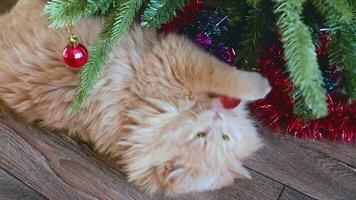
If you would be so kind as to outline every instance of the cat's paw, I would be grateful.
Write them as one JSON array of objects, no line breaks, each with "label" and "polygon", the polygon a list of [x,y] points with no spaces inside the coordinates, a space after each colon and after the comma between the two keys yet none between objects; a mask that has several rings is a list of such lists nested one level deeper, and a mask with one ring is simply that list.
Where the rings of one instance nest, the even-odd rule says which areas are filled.
[{"label": "cat's paw", "polygon": [[264,98],[271,90],[271,87],[268,80],[260,74],[259,73],[251,72],[250,71],[249,79],[249,83],[250,81],[251,85],[249,88],[248,94],[247,96],[248,100],[256,100]]},{"label": "cat's paw", "polygon": [[269,82],[268,79],[262,76],[261,75],[261,79],[259,81],[259,86],[258,86],[260,93],[259,98],[263,98],[267,96],[270,92],[272,88],[271,87]]}]

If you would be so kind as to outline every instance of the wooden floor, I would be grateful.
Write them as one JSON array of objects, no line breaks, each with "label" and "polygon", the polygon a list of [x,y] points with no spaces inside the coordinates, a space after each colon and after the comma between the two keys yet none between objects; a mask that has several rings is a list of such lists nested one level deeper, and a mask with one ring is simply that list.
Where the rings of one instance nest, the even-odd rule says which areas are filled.
[{"label": "wooden floor", "polygon": [[255,157],[247,161],[246,165],[252,174],[253,180],[240,180],[233,185],[216,191],[184,195],[176,198],[165,198],[159,195],[150,197],[131,185],[127,184],[125,177],[112,167],[109,162],[104,160],[97,155],[86,145],[75,141],[65,136],[48,132],[15,120],[11,112],[3,108],[0,112],[0,200],[27,199],[105,199],[165,199],[228,200],[239,199],[254,200],[292,200],[303,199],[339,200],[343,199],[352,200],[356,199],[356,145],[331,143],[326,141],[319,142],[299,140],[295,138],[267,133],[262,134],[265,142],[265,148],[258,152]]},{"label": "wooden floor", "polygon": [[[174,198],[165,198],[161,195],[148,196],[138,189],[128,184],[124,176],[120,174],[110,163],[91,151],[87,144],[79,143],[65,136],[45,131],[35,127],[27,125],[15,119],[10,111],[1,106],[0,113],[0,200],[45,199],[53,199],[57,200],[66,199],[120,199],[124,200],[131,199],[149,200],[166,199],[187,200],[191,199],[202,200],[255,200],[308,200],[312,199],[329,200],[352,200],[356,199],[356,145],[332,143],[327,141],[317,142],[300,140],[287,136],[275,135],[268,133],[262,133],[265,143],[264,149],[258,152],[255,157],[247,161],[246,165],[252,174],[253,180],[240,180],[233,185],[216,191],[184,195]],[[0,14],[10,4],[13,0],[0,0]]]}]

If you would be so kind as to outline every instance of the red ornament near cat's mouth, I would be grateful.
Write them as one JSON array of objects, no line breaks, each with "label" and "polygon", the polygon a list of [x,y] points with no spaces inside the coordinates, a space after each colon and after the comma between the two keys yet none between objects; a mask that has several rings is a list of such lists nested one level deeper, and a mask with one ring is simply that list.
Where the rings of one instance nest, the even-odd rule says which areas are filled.
[{"label": "red ornament near cat's mouth", "polygon": [[239,99],[234,98],[226,96],[219,96],[219,98],[222,104],[223,104],[223,108],[228,109],[232,109],[236,107],[240,104],[241,100]]}]

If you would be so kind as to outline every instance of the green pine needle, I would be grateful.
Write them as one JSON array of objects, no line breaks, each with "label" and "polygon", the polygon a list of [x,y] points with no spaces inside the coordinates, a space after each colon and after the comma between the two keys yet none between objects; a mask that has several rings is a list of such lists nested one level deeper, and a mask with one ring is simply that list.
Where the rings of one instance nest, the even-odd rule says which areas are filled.
[{"label": "green pine needle", "polygon": [[246,3],[250,5],[251,6],[258,6],[261,2],[263,0],[246,0]]},{"label": "green pine needle", "polygon": [[176,15],[176,9],[183,8],[187,0],[151,0],[143,14],[143,21],[141,24],[142,26],[153,27],[159,27],[164,23],[171,19],[172,17]]},{"label": "green pine needle", "polygon": [[90,57],[87,64],[82,68],[81,73],[80,85],[78,88],[74,99],[73,106],[73,111],[78,111],[84,102],[90,91],[92,89],[99,78],[102,71],[103,67],[107,61],[113,45],[117,43],[123,36],[127,31],[132,23],[135,17],[136,13],[142,5],[142,0],[127,0],[122,3],[117,5],[111,12],[112,14],[109,18],[105,23],[104,26],[99,35],[99,41],[90,48]]},{"label": "green pine needle", "polygon": [[257,62],[267,44],[274,34],[272,28],[275,22],[270,2],[264,1],[261,5],[250,10],[249,11],[245,18],[246,24],[242,29],[241,38],[241,42],[238,43],[241,45],[241,50],[240,50],[238,59],[240,64],[243,69],[249,70],[257,66]]},{"label": "green pine needle", "polygon": [[90,56],[88,61],[86,65],[81,71],[80,85],[77,89],[72,107],[73,107],[73,111],[75,112],[79,111],[85,99],[96,82],[99,78],[103,68],[103,65],[105,65],[106,61],[111,50],[111,44],[107,42],[103,41],[99,41],[99,42],[95,44],[90,47]]},{"label": "green pine needle", "polygon": [[88,6],[89,10],[96,11],[97,11],[102,15],[106,15],[112,6],[114,6],[122,1],[123,0],[87,0],[88,4]]},{"label": "green pine needle", "polygon": [[[327,108],[325,92],[323,80],[318,64],[315,49],[309,29],[302,21],[301,16],[304,0],[275,0],[276,4],[275,9],[275,13],[279,14],[279,19],[277,23],[280,29],[280,33],[282,37],[285,57],[287,61],[287,69],[298,91],[294,95],[296,104],[295,111],[299,114],[303,114],[303,112],[297,112],[306,108],[310,110],[312,118],[320,118],[326,116],[328,112]],[[306,118],[310,118],[310,116],[304,116]],[[297,106],[302,104],[304,106]]]},{"label": "green pine needle", "polygon": [[356,100],[356,30],[355,21],[353,24],[349,25],[344,24],[340,25],[340,28],[338,32],[336,32],[335,36],[331,44],[330,51],[331,49],[330,58],[330,62],[334,65],[338,64],[341,68],[345,77],[345,92],[350,99],[350,101]]},{"label": "green pine needle", "polygon": [[312,0],[312,1],[316,7],[326,18],[331,19],[336,22],[340,24],[351,24],[353,15],[351,6],[347,0]]},{"label": "green pine needle", "polygon": [[73,0],[66,1],[60,0],[53,0],[49,2],[48,2],[44,9],[44,13],[49,15],[49,19],[51,23],[50,26],[52,28],[59,28],[74,24],[74,23],[82,17],[89,14],[85,12],[87,7],[86,1],[82,0],[77,1]]},{"label": "green pine needle", "polygon": [[332,65],[339,65],[342,70],[346,80],[345,88],[344,88],[351,101],[356,99],[356,25],[355,12],[355,8],[350,5],[348,1],[344,0],[313,0],[315,7],[325,16],[327,20],[327,24],[332,32],[335,34],[332,42],[330,46],[330,61]]},{"label": "green pine needle", "polygon": [[49,15],[50,25],[51,28],[61,28],[70,25],[74,24],[75,22],[83,17],[92,15],[96,12],[99,11],[102,13],[106,11],[114,2],[114,0],[50,0],[46,5],[43,11],[44,13]]}]

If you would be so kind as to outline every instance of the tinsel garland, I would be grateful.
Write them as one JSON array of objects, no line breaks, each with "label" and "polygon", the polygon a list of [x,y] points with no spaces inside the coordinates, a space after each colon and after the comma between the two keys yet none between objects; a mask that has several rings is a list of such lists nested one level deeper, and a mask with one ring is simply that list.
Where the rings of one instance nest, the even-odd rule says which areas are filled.
[{"label": "tinsel garland", "polygon": [[[329,33],[322,33],[317,49],[318,59],[320,65],[324,66],[323,73],[324,79],[326,83],[327,97],[329,112],[328,116],[321,119],[309,121],[304,121],[302,117],[293,113],[293,101],[292,94],[294,90],[294,86],[285,69],[285,62],[281,41],[277,39],[270,47],[266,49],[264,55],[260,58],[257,70],[268,78],[272,87],[272,91],[264,99],[253,102],[250,106],[252,113],[274,132],[283,132],[304,139],[310,138],[318,140],[325,139],[347,143],[356,142],[356,102],[348,103],[348,99],[339,92],[336,87],[340,79],[339,71],[337,66],[329,66],[328,53],[328,46],[331,39]],[[196,42],[200,46],[231,65],[237,65],[235,57],[238,55],[237,47],[229,41],[227,37],[229,29],[227,26],[227,16],[224,15],[221,8],[206,8],[202,9],[202,0],[196,0],[187,5],[183,10],[178,11],[177,17],[162,28],[166,31],[176,31],[186,35]]]},{"label": "tinsel garland", "polygon": [[356,124],[354,123],[356,120],[356,103],[354,102],[348,105],[347,98],[336,91],[333,91],[327,94],[329,112],[328,116],[321,119],[309,121],[304,121],[301,117],[293,113],[293,100],[291,96],[294,87],[288,76],[284,71],[284,62],[283,51],[274,44],[269,48],[268,48],[265,55],[260,59],[259,70],[262,74],[268,78],[272,86],[272,91],[266,98],[257,101],[251,104],[250,106],[252,113],[260,119],[274,132],[279,131],[284,132],[297,137],[305,139],[309,138],[316,139],[328,139],[332,141],[351,142],[356,142]]},{"label": "tinsel garland", "polygon": [[163,25],[161,29],[159,29],[159,31],[172,32],[176,31],[184,27],[185,26],[189,25],[194,22],[198,14],[201,10],[202,9],[203,1],[201,0],[192,0],[187,3],[183,9],[180,9],[176,11],[176,17],[171,20],[167,23]]}]

